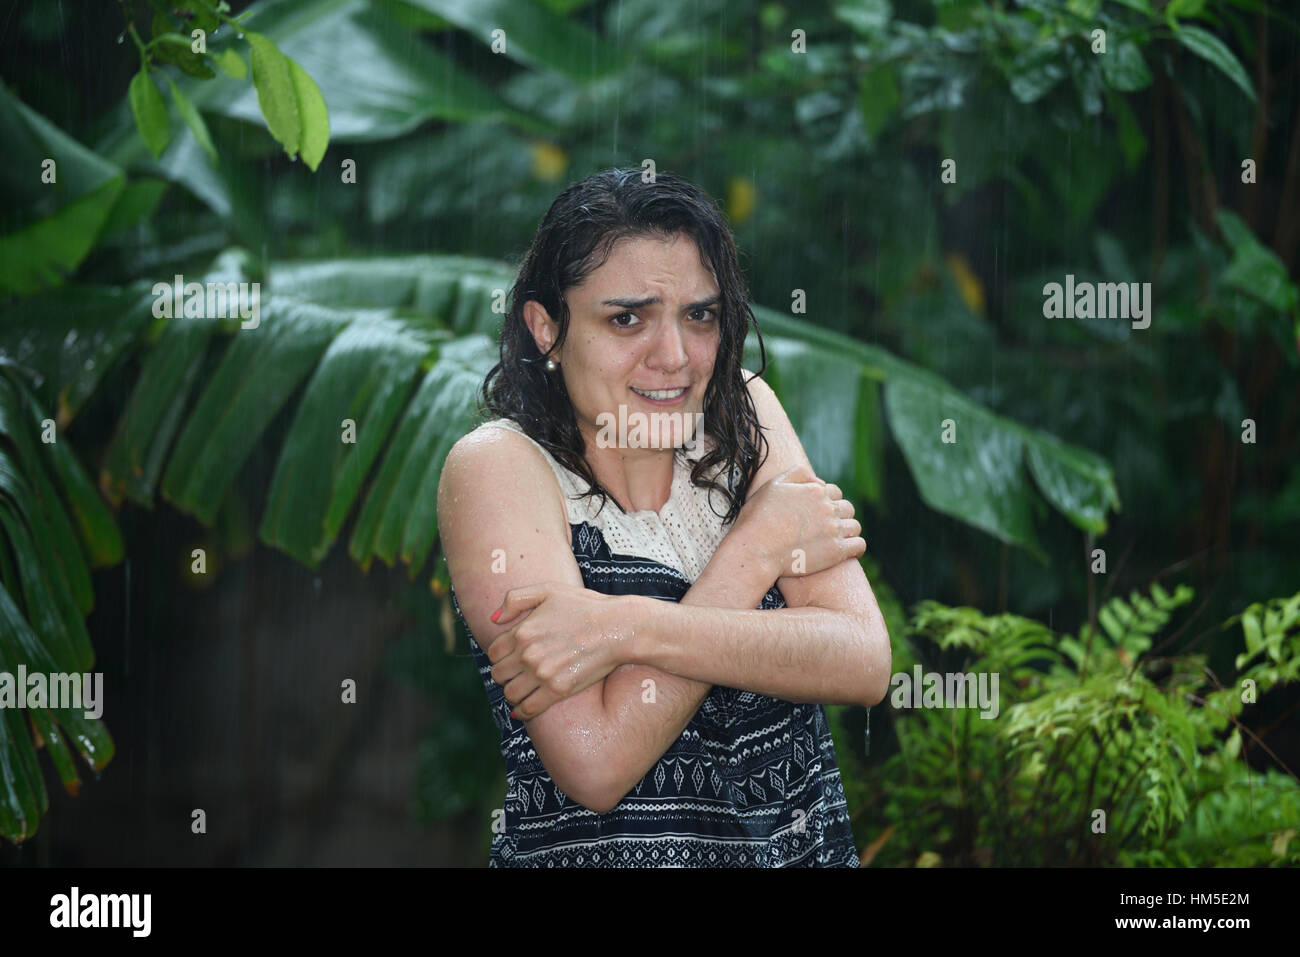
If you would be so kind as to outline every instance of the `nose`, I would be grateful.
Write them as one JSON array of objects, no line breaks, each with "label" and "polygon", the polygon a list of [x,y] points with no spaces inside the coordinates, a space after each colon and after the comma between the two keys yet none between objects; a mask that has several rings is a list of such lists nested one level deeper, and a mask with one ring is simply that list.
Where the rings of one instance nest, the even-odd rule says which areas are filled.
[{"label": "nose", "polygon": [[647,365],[652,368],[666,372],[675,372],[686,366],[689,360],[679,322],[670,320],[661,324],[647,359]]}]

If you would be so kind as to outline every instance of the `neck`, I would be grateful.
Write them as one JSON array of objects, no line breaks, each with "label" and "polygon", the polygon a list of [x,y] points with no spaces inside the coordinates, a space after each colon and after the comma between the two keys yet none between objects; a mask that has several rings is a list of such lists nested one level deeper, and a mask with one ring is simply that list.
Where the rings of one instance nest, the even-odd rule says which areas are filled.
[{"label": "neck", "polygon": [[675,449],[602,447],[598,445],[596,429],[581,422],[580,427],[585,443],[584,456],[597,480],[625,511],[632,512],[647,510],[659,512],[670,498],[674,467]]}]

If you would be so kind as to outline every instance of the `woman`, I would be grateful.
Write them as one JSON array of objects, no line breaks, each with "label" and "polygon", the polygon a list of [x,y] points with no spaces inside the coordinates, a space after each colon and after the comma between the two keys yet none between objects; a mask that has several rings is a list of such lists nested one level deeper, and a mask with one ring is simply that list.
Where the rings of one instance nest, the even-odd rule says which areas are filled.
[{"label": "woman", "polygon": [[567,189],[549,209],[520,267],[501,335],[500,359],[483,384],[484,405],[494,417],[455,444],[441,472],[437,515],[457,612],[465,623],[501,737],[509,784],[501,821],[495,819],[489,866],[858,866],[824,703],[875,704],[886,694],[891,659],[887,632],[858,558],[866,550],[859,523],[837,487],[816,478],[779,402],[763,380],[740,366],[751,315],[730,232],[714,202],[695,186],[663,172],[647,183],[635,168],[605,171]]}]

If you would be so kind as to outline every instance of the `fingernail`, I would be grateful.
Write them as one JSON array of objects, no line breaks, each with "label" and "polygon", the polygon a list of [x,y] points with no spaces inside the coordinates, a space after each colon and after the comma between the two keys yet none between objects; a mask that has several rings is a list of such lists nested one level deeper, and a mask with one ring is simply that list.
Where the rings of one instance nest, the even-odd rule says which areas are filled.
[{"label": "fingernail", "polygon": [[518,717],[517,712],[513,710],[509,713],[512,719],[517,719]]},{"label": "fingernail", "polygon": [[500,617],[502,613],[502,609],[498,608],[492,615],[490,620],[494,623],[496,623]]}]

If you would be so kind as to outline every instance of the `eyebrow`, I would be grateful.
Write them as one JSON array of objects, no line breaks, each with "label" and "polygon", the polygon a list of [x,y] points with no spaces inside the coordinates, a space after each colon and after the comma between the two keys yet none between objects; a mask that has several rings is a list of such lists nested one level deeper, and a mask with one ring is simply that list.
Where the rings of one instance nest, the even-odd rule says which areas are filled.
[{"label": "eyebrow", "polygon": [[[662,298],[658,296],[637,299],[627,298],[608,299],[601,302],[602,306],[611,306],[628,309],[637,309],[651,305],[662,305]],[[687,304],[687,309],[692,311],[712,306],[720,303],[720,294]]]}]

